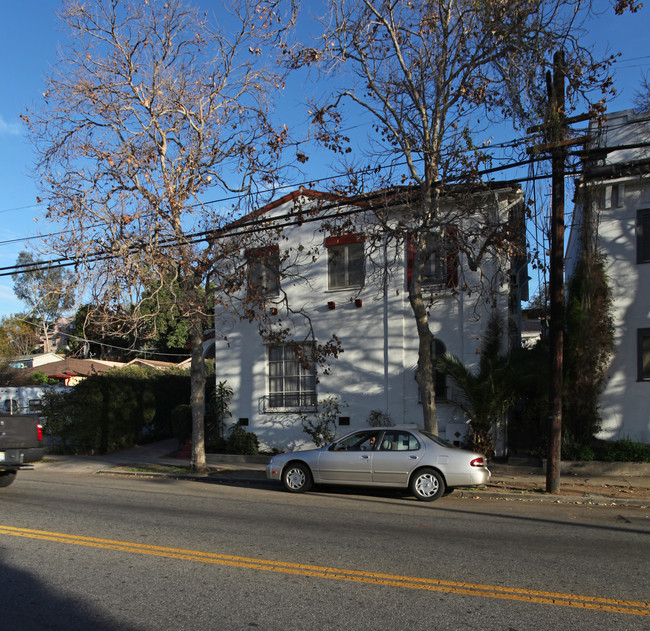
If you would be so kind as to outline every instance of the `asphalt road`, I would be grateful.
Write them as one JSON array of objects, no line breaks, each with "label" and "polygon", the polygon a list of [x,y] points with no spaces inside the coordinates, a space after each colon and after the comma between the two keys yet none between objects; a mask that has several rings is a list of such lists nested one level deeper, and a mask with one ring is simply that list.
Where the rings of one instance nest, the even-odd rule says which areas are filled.
[{"label": "asphalt road", "polygon": [[180,480],[113,477],[37,471],[20,473],[16,483],[0,492],[0,629],[130,630],[331,629],[470,629],[520,631],[535,629],[650,629],[650,522],[646,509],[615,506],[582,506],[531,502],[445,498],[427,505],[400,493],[332,490],[296,496],[268,486],[214,484]]}]

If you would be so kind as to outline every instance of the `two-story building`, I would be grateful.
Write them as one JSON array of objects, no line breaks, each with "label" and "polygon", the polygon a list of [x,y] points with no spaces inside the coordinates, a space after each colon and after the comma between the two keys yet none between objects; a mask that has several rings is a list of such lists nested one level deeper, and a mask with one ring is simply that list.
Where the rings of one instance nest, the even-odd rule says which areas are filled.
[{"label": "two-story building", "polygon": [[608,114],[603,126],[591,123],[589,133],[591,138],[582,177],[577,183],[576,205],[566,254],[566,277],[571,278],[586,238],[606,256],[606,270],[612,295],[615,333],[615,351],[609,367],[609,377],[600,399],[601,427],[600,438],[611,440],[625,438],[644,443],[650,443],[650,114],[637,115],[631,110]]},{"label": "two-story building", "polygon": [[[408,290],[413,262],[408,213],[400,204],[382,211],[382,221],[391,223],[390,235],[368,232],[381,229],[369,204],[361,200],[351,203],[320,193],[301,189],[257,211],[246,226],[265,225],[258,233],[258,243],[240,252],[248,267],[248,292],[263,299],[266,334],[261,336],[258,320],[234,319],[217,305],[215,357],[217,382],[225,380],[235,393],[230,409],[234,420],[256,434],[264,446],[293,449],[312,444],[299,419],[315,414],[319,401],[334,399],[339,407],[336,421],[339,433],[367,425],[371,412],[382,411],[396,424],[411,423],[423,426],[423,413],[416,379],[419,342]],[[527,282],[524,266],[509,254],[486,256],[470,267],[466,256],[455,247],[473,220],[471,214],[457,213],[452,224],[431,233],[431,241],[438,244],[426,264],[424,283],[430,329],[435,337],[433,353],[452,352],[470,367],[478,364],[478,353],[489,317],[496,313],[512,336],[504,335],[504,346],[520,343],[517,332],[522,284]],[[479,192],[468,192],[464,200],[489,209],[493,218],[511,222],[516,216],[523,231],[522,193],[518,186],[493,184]],[[459,444],[467,430],[466,418],[450,401],[453,385],[438,375],[435,382],[439,434]],[[313,347],[334,351],[322,365],[304,359]],[[399,238],[399,228],[404,226],[404,236]]]}]

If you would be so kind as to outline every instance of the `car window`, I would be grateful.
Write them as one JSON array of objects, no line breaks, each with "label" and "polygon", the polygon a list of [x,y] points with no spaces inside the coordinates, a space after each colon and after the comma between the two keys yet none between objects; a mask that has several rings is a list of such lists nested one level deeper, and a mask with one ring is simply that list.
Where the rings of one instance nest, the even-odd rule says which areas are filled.
[{"label": "car window", "polygon": [[351,435],[334,444],[333,449],[336,451],[344,450],[365,451],[374,449],[377,444],[379,436],[381,432],[373,431],[362,432]]},{"label": "car window", "polygon": [[388,431],[384,433],[380,447],[380,451],[412,451],[420,449],[420,444],[416,437],[409,432],[401,431]]},{"label": "car window", "polygon": [[437,444],[441,446],[454,449],[456,447],[451,443],[434,434],[427,431],[420,430],[422,434],[426,436],[432,440]]}]

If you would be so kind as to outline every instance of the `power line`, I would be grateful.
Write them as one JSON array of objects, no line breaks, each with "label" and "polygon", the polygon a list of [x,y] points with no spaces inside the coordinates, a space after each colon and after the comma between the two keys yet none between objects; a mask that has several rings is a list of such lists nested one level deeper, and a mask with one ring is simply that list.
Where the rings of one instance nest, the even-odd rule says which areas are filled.
[{"label": "power line", "polygon": [[[292,210],[284,215],[269,217],[255,217],[247,221],[239,220],[235,222],[236,226],[235,230],[214,229],[192,233],[185,236],[186,244],[191,245],[205,241],[209,242],[223,238],[234,238],[268,230],[277,229],[275,225],[265,226],[266,223],[275,224],[279,221],[286,220],[282,228],[304,223],[319,222],[365,212],[365,209],[357,208],[331,215],[320,215],[310,218],[299,212]],[[49,270],[75,266],[86,263],[96,263],[113,259],[120,258],[123,254],[114,254],[106,252],[102,252],[82,260],[72,259],[64,257],[47,261],[38,261],[31,263],[0,267],[0,277],[11,276],[20,273]],[[331,206],[337,208],[343,205],[347,206],[366,201],[374,196],[384,194],[380,192],[374,194],[343,198]],[[521,178],[503,184],[512,184],[523,181],[533,181],[550,178],[548,175],[532,176]],[[157,247],[163,248],[172,247],[178,244],[178,239],[174,237],[161,242]],[[132,252],[136,252],[142,248],[136,244],[128,248]],[[507,169],[498,167],[485,170],[491,173]],[[579,171],[575,171],[567,175],[577,175]],[[536,158],[532,161],[542,161],[544,158]],[[520,164],[529,164],[531,159]],[[477,174],[482,175],[483,171]]]},{"label": "power line", "polygon": [[[9,276],[18,273],[74,266],[85,262],[95,263],[120,257],[107,252],[101,252],[82,261],[65,257],[32,263],[0,267],[0,276]],[[284,216],[262,219],[256,218],[247,222],[236,221],[238,233],[229,232],[227,236],[238,236],[268,229],[259,225],[269,221],[288,220],[293,217],[291,212]],[[546,156],[540,155],[516,162],[510,162],[504,165],[483,169],[476,174],[481,177],[517,168],[546,160]],[[573,153],[585,159],[590,154],[602,156],[603,152],[650,147],[650,142],[619,146],[605,149],[595,148]],[[188,244],[194,244],[204,240],[208,241],[223,238],[218,235],[219,229],[189,233],[186,237]],[[222,198],[195,204],[191,206],[195,208],[243,198],[241,196],[233,195]],[[305,182],[298,187],[350,176],[350,174],[341,174],[336,176],[319,178]],[[516,179],[511,182],[531,182],[549,178],[549,175],[533,175]],[[373,173],[382,168],[392,168],[406,163],[396,163],[388,167],[370,167],[357,171],[356,174]],[[57,232],[24,239],[44,239],[69,233],[73,230],[65,230]],[[171,247],[179,242],[175,237],[162,242],[159,247]],[[276,190],[281,191],[288,189],[296,190],[296,184],[279,186]],[[314,220],[302,218],[286,223],[287,226]],[[88,227],[97,228],[107,225],[107,222],[99,222]],[[338,205],[354,203],[353,199],[346,198]],[[568,176],[580,175],[581,170],[573,170]],[[20,242],[21,238],[0,243],[1,244]],[[137,251],[141,246],[131,246],[130,251]],[[316,220],[330,219],[334,217],[320,217]],[[240,231],[248,226],[254,226],[254,228]],[[250,193],[243,197],[250,197],[254,194]],[[355,210],[350,213],[362,212]]]},{"label": "power line", "polygon": [[[283,190],[287,189],[294,190],[301,186],[340,179],[347,178],[351,175],[362,175],[366,173],[372,173],[380,170],[408,165],[406,161],[399,161],[387,166],[381,165],[361,169],[351,173],[335,174],[318,178],[306,180],[302,182],[282,185],[277,188],[277,190]],[[488,146],[482,148],[483,151],[499,148],[515,148],[530,142],[530,135],[521,137],[510,140],[497,143],[492,143]],[[189,208],[196,208],[206,205],[231,201],[239,199],[239,195],[233,195],[194,204]],[[0,214],[21,210],[40,207],[40,203],[5,209],[0,209]],[[299,141],[291,144],[296,146],[310,141]],[[360,126],[358,125],[340,131],[345,132]],[[0,246],[4,243],[0,241]]]},{"label": "power line", "polygon": [[[348,178],[352,175],[356,176],[375,173],[379,170],[406,166],[406,161],[394,163],[388,166],[369,167],[358,170],[351,174],[349,173],[337,174],[314,179],[306,180],[297,184],[287,184],[279,186],[273,190],[280,192],[287,190],[296,190],[306,187],[310,188],[317,184],[324,182],[330,182],[334,180]],[[26,237],[0,241],[0,246],[36,240],[45,240],[54,237],[69,234],[73,231],[70,229],[56,232]],[[232,195],[202,202],[198,202],[189,206],[188,209],[199,208],[216,204],[230,202],[236,200],[241,200],[243,196]],[[484,175],[506,171],[527,164],[528,160],[509,164],[482,170],[477,174]],[[106,222],[100,222],[88,227],[91,228],[99,228],[109,224]],[[252,197],[254,193],[249,193],[244,197]]]}]

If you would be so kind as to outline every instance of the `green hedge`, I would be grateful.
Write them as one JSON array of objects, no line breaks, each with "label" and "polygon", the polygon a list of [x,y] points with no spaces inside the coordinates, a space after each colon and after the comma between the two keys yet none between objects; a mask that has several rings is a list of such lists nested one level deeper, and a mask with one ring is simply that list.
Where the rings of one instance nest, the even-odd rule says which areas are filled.
[{"label": "green hedge", "polygon": [[47,432],[54,437],[54,444],[63,450],[81,453],[105,453],[130,447],[139,442],[158,440],[174,436],[179,423],[172,415],[174,409],[189,402],[190,394],[190,380],[187,374],[176,374],[143,368],[118,369],[101,375],[89,377],[66,393],[48,395],[44,402],[43,416]]},{"label": "green hedge", "polygon": [[593,446],[578,445],[580,444],[570,441],[563,441],[562,450],[562,460],[581,461],[624,462],[650,462],[650,447],[643,444],[632,441],[627,438],[617,440],[609,442],[602,441],[597,445]]}]

